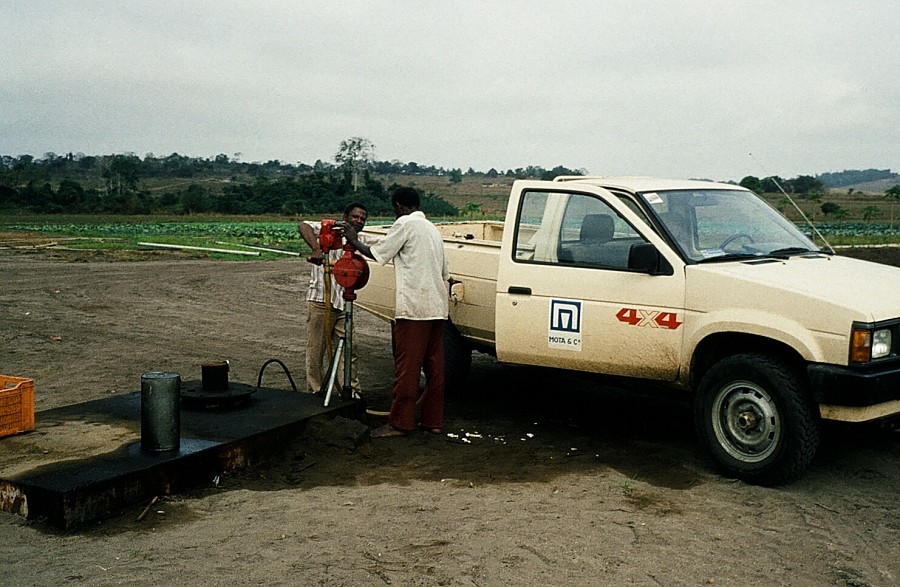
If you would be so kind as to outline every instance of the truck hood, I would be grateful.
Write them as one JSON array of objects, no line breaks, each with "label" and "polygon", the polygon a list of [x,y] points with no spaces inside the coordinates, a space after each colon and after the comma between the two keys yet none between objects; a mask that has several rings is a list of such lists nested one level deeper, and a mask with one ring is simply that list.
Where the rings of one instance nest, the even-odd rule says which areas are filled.
[{"label": "truck hood", "polygon": [[686,308],[703,312],[716,305],[717,298],[725,305],[732,306],[741,299],[751,307],[782,306],[788,304],[796,310],[804,313],[831,312],[840,309],[844,318],[865,322],[872,322],[900,317],[900,268],[841,256],[814,255],[792,257],[788,259],[760,259],[691,265],[686,268],[687,283]]}]

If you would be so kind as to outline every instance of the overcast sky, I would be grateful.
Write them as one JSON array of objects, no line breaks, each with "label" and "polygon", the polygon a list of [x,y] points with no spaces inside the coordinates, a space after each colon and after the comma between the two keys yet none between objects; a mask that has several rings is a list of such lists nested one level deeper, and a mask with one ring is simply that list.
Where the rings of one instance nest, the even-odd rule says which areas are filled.
[{"label": "overcast sky", "polygon": [[321,1],[90,1],[0,0],[0,154],[125,153],[211,157],[221,153],[244,161],[331,162],[342,140],[358,135],[374,143],[376,159],[484,171],[529,166],[582,168],[593,174],[738,180],[747,175],[792,177],[848,169],[900,169],[900,0],[877,0],[483,1]]}]

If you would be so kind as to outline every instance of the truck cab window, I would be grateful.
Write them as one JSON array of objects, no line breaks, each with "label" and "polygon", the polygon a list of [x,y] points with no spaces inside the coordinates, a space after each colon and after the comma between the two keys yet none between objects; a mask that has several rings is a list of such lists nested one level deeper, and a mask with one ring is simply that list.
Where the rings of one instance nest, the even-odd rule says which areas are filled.
[{"label": "truck cab window", "polygon": [[558,192],[529,192],[524,194],[516,228],[515,259],[520,262],[528,262],[608,269],[627,269],[630,251],[634,244],[648,242],[605,201],[595,196],[587,194]]},{"label": "truck cab window", "polygon": [[693,262],[732,258],[736,255],[751,256],[764,256],[774,251],[816,251],[815,245],[799,232],[797,228],[762,200],[745,190],[676,190],[641,193],[643,198],[669,236],[670,241],[681,253],[686,260]]}]

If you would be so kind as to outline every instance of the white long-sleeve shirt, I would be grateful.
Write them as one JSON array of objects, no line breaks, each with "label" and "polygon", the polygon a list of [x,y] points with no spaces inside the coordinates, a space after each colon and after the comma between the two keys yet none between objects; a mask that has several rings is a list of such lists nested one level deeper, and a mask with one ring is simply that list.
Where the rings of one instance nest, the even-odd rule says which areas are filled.
[{"label": "white long-sleeve shirt", "polygon": [[448,318],[448,289],[449,270],[440,233],[420,210],[398,217],[383,239],[370,247],[372,255],[380,265],[393,261],[395,269],[396,291],[395,318],[414,320],[438,320]]}]

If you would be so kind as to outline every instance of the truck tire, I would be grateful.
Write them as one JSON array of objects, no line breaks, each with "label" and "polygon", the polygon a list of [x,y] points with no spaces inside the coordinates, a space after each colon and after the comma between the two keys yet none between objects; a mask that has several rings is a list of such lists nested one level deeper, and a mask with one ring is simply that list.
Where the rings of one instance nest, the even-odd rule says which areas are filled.
[{"label": "truck tire", "polygon": [[812,460],[818,447],[820,431],[816,407],[808,397],[802,377],[782,360],[764,354],[742,354],[726,358],[713,365],[700,381],[694,406],[696,427],[700,441],[723,471],[748,483],[762,485],[777,485],[798,476]]},{"label": "truck tire", "polygon": [[471,369],[472,359],[472,349],[454,325],[449,320],[445,322],[443,333],[444,343],[444,367],[445,387],[446,391],[453,391],[461,387],[467,378]]}]

